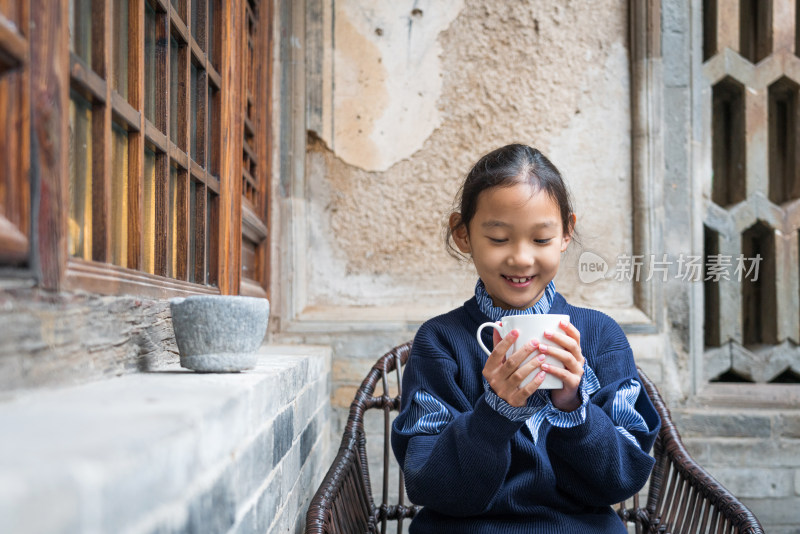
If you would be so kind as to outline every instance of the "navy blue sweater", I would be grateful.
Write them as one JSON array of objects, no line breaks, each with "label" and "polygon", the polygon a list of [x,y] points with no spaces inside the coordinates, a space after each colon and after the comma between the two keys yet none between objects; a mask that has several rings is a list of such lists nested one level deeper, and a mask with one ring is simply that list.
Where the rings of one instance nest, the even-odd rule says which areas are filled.
[{"label": "navy blue sweater", "polygon": [[[536,444],[525,421],[513,422],[490,407],[486,401],[482,370],[487,358],[474,339],[478,326],[490,319],[479,310],[475,297],[456,310],[425,322],[416,335],[403,378],[402,407],[392,427],[392,447],[405,475],[408,495],[411,501],[424,507],[410,525],[411,534],[532,533],[626,533],[626,528],[610,506],[637,493],[646,483],[654,462],[649,453],[661,422],[643,388],[634,406],[646,423],[647,431],[631,431],[634,441],[620,433],[611,417],[613,401],[620,386],[638,377],[631,349],[623,332],[614,320],[598,311],[571,306],[557,293],[549,314],[566,314],[581,333],[581,351],[599,380],[601,388],[592,395],[586,407],[586,421],[571,428],[559,428],[544,422]],[[454,418],[436,434],[400,430],[415,427],[410,403],[418,391],[425,391],[445,406]],[[484,342],[491,347],[491,329],[484,329]]]}]

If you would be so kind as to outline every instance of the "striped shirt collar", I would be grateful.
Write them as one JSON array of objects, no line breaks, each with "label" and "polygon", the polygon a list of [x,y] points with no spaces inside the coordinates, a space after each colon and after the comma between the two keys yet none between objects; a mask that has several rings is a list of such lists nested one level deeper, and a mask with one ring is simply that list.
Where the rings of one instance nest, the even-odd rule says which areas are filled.
[{"label": "striped shirt collar", "polygon": [[506,310],[493,305],[492,299],[486,291],[484,284],[480,278],[476,282],[475,293],[478,305],[481,311],[493,321],[499,321],[505,316],[528,314],[545,314],[549,312],[555,296],[555,286],[552,280],[546,287],[543,296],[532,306],[524,310]]}]

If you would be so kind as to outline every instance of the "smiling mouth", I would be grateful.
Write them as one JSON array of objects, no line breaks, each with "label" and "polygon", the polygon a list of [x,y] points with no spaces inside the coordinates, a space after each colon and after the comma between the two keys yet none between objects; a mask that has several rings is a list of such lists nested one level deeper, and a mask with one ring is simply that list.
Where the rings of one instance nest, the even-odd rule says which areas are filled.
[{"label": "smiling mouth", "polygon": [[529,281],[533,278],[533,276],[527,277],[512,277],[504,275],[500,275],[507,280],[511,281],[512,283],[519,284],[525,283]]}]

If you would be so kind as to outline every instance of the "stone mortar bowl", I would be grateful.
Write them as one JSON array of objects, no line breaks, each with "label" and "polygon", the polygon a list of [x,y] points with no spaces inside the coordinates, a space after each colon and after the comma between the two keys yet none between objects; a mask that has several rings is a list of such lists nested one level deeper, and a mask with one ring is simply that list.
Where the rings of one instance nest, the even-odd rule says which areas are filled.
[{"label": "stone mortar bowl", "polygon": [[182,367],[202,372],[235,372],[254,368],[257,360],[256,352],[263,340],[267,329],[269,310],[269,300],[261,298],[237,296],[204,295],[171,299],[170,303],[173,325],[176,341],[180,354],[180,363]]}]

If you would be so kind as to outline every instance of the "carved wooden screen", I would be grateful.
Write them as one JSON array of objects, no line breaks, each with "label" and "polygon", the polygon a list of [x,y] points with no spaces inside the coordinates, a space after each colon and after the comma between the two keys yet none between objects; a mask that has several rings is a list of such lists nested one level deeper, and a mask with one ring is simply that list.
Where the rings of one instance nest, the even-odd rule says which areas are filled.
[{"label": "carved wooden screen", "polygon": [[800,282],[799,237],[800,217],[800,94],[800,34],[796,31],[800,14],[796,0],[744,0],[740,1],[704,0],[703,93],[708,96],[711,142],[711,180],[704,184],[704,217],[705,267],[703,275],[705,293],[705,380],[768,383],[796,383],[800,377]]}]

